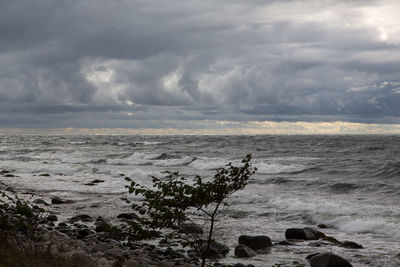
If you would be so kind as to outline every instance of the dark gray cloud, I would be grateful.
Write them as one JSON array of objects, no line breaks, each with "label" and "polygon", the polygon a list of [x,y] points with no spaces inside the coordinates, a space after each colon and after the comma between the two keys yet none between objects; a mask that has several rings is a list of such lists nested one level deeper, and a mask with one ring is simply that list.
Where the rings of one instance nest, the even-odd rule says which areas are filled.
[{"label": "dark gray cloud", "polygon": [[196,122],[209,120],[252,121],[257,120],[294,121],[298,120],[321,121],[339,120],[360,122],[397,123],[400,112],[400,25],[397,21],[400,5],[392,1],[319,1],[315,0],[293,1],[225,1],[191,0],[187,1],[123,0],[110,1],[100,0],[20,1],[2,0],[0,6],[0,127],[165,127],[177,124],[194,126]]}]

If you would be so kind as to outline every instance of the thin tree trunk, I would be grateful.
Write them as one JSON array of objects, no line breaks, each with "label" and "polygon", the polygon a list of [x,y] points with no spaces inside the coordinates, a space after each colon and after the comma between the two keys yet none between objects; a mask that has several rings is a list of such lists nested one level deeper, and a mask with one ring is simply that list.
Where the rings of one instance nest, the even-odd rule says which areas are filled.
[{"label": "thin tree trunk", "polygon": [[203,256],[202,257],[202,267],[205,267],[206,257],[209,251],[210,246],[212,237],[213,230],[215,218],[217,211],[221,202],[219,202],[215,208],[213,213],[211,215],[211,220],[210,229],[207,242],[207,247],[205,252]]}]

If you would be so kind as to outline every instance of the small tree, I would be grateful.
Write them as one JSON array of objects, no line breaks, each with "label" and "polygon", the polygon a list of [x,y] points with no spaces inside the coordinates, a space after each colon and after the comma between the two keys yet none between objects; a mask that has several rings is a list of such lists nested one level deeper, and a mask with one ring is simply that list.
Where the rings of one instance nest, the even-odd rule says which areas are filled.
[{"label": "small tree", "polygon": [[251,155],[247,155],[242,161],[242,166],[238,167],[234,166],[230,163],[224,168],[218,170],[212,179],[206,181],[199,176],[195,176],[192,182],[188,181],[177,172],[166,172],[167,176],[163,179],[152,177],[153,189],[138,184],[129,178],[125,178],[131,183],[128,187],[130,193],[137,195],[143,195],[145,200],[140,204],[133,204],[132,208],[143,216],[141,220],[141,224],[137,223],[131,224],[131,233],[133,239],[144,239],[159,235],[161,229],[167,228],[175,230],[180,229],[189,219],[189,212],[195,210],[199,211],[207,217],[210,223],[208,234],[206,249],[202,256],[202,266],[205,266],[205,260],[210,248],[216,218],[220,211],[221,205],[226,204],[225,200],[235,192],[244,188],[247,184],[250,177],[256,170],[250,166]]}]

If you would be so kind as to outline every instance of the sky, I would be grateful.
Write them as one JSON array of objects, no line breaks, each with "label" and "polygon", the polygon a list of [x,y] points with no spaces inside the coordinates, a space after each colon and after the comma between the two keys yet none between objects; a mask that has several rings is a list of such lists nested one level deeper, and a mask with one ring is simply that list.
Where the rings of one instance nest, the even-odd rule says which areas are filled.
[{"label": "sky", "polygon": [[237,0],[46,0],[25,1],[15,0],[0,0],[0,129],[78,129],[82,128],[115,130],[119,129],[165,133],[240,133],[400,133],[400,21],[400,1],[390,0],[305,0],[301,1]]}]

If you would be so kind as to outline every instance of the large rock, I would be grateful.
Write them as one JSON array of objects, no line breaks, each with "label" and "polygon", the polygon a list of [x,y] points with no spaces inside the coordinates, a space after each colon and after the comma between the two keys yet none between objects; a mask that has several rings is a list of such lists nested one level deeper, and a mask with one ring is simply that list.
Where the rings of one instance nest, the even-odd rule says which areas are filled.
[{"label": "large rock", "polygon": [[272,243],[270,238],[267,236],[251,236],[243,235],[239,237],[239,244],[243,244],[254,250],[258,250],[263,249],[270,247],[272,247]]},{"label": "large rock", "polygon": [[235,256],[239,258],[250,257],[252,257],[256,255],[256,252],[247,246],[242,244],[239,244],[239,245],[235,247]]},{"label": "large rock", "polygon": [[200,256],[202,256],[204,255],[208,258],[221,258],[225,256],[225,255],[229,253],[229,248],[225,245],[212,240],[209,248],[207,252],[207,242],[204,242],[200,249]]},{"label": "large rock", "polygon": [[347,260],[339,256],[332,253],[315,253],[315,254],[308,255],[306,259],[310,262],[311,267],[353,267]]},{"label": "large rock", "polygon": [[285,235],[286,239],[290,239],[309,240],[317,240],[325,237],[327,236],[323,233],[313,228],[305,227],[307,228],[291,228],[286,230]]}]

